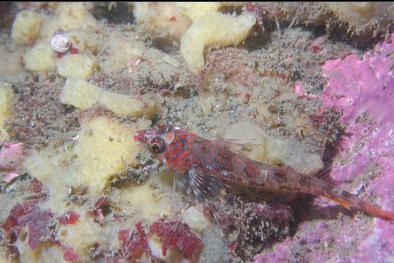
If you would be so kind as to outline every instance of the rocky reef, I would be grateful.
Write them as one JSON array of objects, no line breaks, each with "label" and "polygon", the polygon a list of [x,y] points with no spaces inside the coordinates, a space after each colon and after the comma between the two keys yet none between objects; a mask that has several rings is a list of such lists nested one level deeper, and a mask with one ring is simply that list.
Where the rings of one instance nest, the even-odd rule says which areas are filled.
[{"label": "rocky reef", "polygon": [[136,131],[162,125],[171,125],[220,142],[255,161],[287,167],[312,176],[329,167],[331,179],[343,189],[390,211],[394,211],[392,190],[394,186],[393,169],[393,77],[393,3],[259,2],[161,3],[157,2],[99,3],[16,2],[0,4],[0,185],[0,262],[252,262],[364,262],[393,262],[394,230],[392,224],[360,214],[353,214],[322,198],[266,192],[230,183],[225,198],[198,204],[194,197],[177,191],[176,181],[185,174],[175,174],[133,139]]}]

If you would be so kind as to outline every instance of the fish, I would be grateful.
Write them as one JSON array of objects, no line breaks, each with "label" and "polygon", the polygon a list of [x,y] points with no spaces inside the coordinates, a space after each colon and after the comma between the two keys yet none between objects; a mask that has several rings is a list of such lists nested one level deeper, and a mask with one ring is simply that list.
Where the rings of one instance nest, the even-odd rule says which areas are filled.
[{"label": "fish", "polygon": [[221,140],[209,139],[204,138],[192,132],[168,125],[162,125],[151,128],[137,131],[134,136],[134,140],[147,147],[154,157],[167,167],[182,175],[183,186],[187,188],[188,192],[200,201],[208,200],[223,193],[226,185],[235,185],[260,191],[307,194],[324,197],[337,203],[347,209],[360,211],[373,217],[377,217],[386,220],[394,220],[394,212],[384,210],[346,191],[342,190],[328,181],[318,177],[314,177],[294,170],[288,167],[278,166],[255,161],[234,150]]}]

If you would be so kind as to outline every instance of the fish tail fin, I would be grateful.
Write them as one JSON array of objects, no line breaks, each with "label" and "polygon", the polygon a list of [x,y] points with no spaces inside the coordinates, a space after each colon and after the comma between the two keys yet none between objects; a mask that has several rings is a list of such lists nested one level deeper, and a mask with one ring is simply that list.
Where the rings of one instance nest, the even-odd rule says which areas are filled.
[{"label": "fish tail fin", "polygon": [[361,210],[362,210],[366,213],[375,217],[378,217],[387,220],[394,220],[394,212],[392,211],[387,211],[380,208],[370,203],[365,201],[361,201]]},{"label": "fish tail fin", "polygon": [[361,199],[356,196],[344,191],[343,191],[339,194],[337,194],[323,195],[327,198],[337,203],[350,210],[353,209],[359,210],[369,215],[374,217],[378,217],[385,220],[394,220],[394,212],[392,211],[387,211],[380,208],[367,201],[365,201]]}]

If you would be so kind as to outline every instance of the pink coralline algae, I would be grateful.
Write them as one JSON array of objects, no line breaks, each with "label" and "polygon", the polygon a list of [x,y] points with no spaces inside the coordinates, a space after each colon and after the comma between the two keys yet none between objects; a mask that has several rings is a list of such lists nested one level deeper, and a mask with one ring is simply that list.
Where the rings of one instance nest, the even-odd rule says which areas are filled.
[{"label": "pink coralline algae", "polygon": [[[351,134],[345,139],[341,143],[342,150],[334,167],[331,176],[336,180],[351,180],[367,171],[372,166],[376,167],[377,177],[367,186],[367,191],[375,193],[378,198],[378,204],[387,210],[394,211],[394,150],[394,81],[392,69],[394,65],[394,33],[390,41],[376,46],[374,52],[365,54],[362,61],[352,54],[342,61],[337,60],[324,64],[323,73],[329,80],[328,85],[323,94],[323,103],[327,106],[333,106],[343,111],[342,120],[347,126],[346,132]],[[373,231],[359,246],[359,253],[354,257],[357,261],[372,262],[385,262],[394,260],[394,224],[376,218]]]},{"label": "pink coralline algae", "polygon": [[0,151],[0,172],[5,172],[5,174],[1,180],[7,183],[11,181],[15,178],[19,176],[19,174],[17,171],[23,159],[23,144],[21,143],[16,143],[14,144],[10,143],[4,143]]},{"label": "pink coralline algae", "polygon": [[2,147],[0,151],[0,168],[4,170],[5,169],[12,169],[21,161],[23,152],[23,144],[21,143],[17,143],[13,144],[9,143],[5,143]]},{"label": "pink coralline algae", "polygon": [[120,252],[117,256],[106,258],[107,262],[121,262],[125,261],[130,262],[146,262],[150,257],[153,261],[153,254],[148,245],[148,238],[155,234],[162,242],[162,253],[165,257],[169,248],[177,248],[182,254],[184,258],[193,262],[198,258],[202,248],[202,242],[198,236],[192,232],[189,226],[179,221],[166,221],[159,219],[150,225],[148,233],[146,233],[141,221],[135,225],[135,230],[125,229],[118,230],[118,238],[121,246],[119,252]]},{"label": "pink coralline algae", "polygon": [[101,223],[99,224],[103,224],[105,219],[105,214],[107,214],[103,212],[107,211],[107,213],[108,213],[111,201],[110,201],[109,197],[105,196],[101,197],[95,202],[92,212],[92,213],[95,218],[95,221]]},{"label": "pink coralline algae", "polygon": [[186,259],[191,259],[192,261],[198,258],[203,246],[202,242],[198,236],[191,231],[190,227],[186,224],[177,221],[165,222],[160,220],[153,223],[150,227],[149,235],[155,234],[160,238],[163,243],[162,248],[162,252],[165,257],[168,248],[174,247],[178,248]]},{"label": "pink coralline algae", "polygon": [[60,216],[57,218],[60,224],[64,225],[71,224],[75,224],[78,220],[80,216],[79,214],[73,211],[70,211],[64,214],[65,215]]},{"label": "pink coralline algae", "polygon": [[72,247],[62,244],[58,239],[58,233],[57,222],[64,225],[69,224],[75,224],[80,216],[76,212],[70,211],[63,215],[56,218],[53,212],[49,210],[41,210],[38,204],[43,200],[36,199],[24,202],[25,203],[17,203],[11,210],[4,223],[0,225],[0,226],[5,232],[5,236],[10,245],[9,248],[16,252],[18,248],[14,245],[16,241],[20,236],[23,229],[27,226],[27,242],[31,249],[40,249],[41,244],[50,244],[61,247],[64,251],[64,260],[72,262],[79,260],[79,256]]},{"label": "pink coralline algae", "polygon": [[[362,197],[376,197],[374,202],[385,210],[394,211],[394,82],[393,74],[394,60],[394,33],[388,41],[377,45],[374,50],[366,53],[361,59],[353,54],[341,59],[327,61],[322,67],[323,76],[327,78],[328,84],[324,90],[321,99],[324,107],[329,108],[333,107],[342,113],[341,120],[346,127],[345,134],[339,143],[339,153],[335,158],[330,176],[337,182],[359,182],[360,186],[353,186],[353,193],[363,193]],[[255,257],[255,262],[297,262],[295,258],[301,237],[305,237],[302,247],[307,247],[308,255],[304,257],[317,262],[327,261],[334,262],[394,262],[394,223],[375,218],[370,221],[353,219],[350,223],[337,222],[335,231],[329,230],[321,226],[321,221],[301,223],[296,236],[276,245],[271,252],[263,253]],[[313,247],[313,236],[320,242],[324,240],[336,248],[331,250]],[[341,252],[341,247],[352,247],[347,253]]]},{"label": "pink coralline algae", "polygon": [[40,210],[36,204],[36,202],[27,202],[22,204],[18,203],[13,207],[7,219],[1,226],[6,232],[10,239],[15,239],[15,235],[18,235],[21,230],[27,225],[28,227],[28,243],[31,248],[34,249],[41,243],[48,241],[55,241],[55,234],[50,222],[53,218],[53,213],[49,211],[45,210]]},{"label": "pink coralline algae", "polygon": [[132,261],[133,262],[141,258],[144,253],[149,254],[149,249],[147,241],[146,236],[145,230],[143,229],[142,222],[135,225],[136,231],[132,231],[128,229],[121,229],[118,233],[118,239],[121,244],[121,256],[118,260],[122,259],[128,262]]}]

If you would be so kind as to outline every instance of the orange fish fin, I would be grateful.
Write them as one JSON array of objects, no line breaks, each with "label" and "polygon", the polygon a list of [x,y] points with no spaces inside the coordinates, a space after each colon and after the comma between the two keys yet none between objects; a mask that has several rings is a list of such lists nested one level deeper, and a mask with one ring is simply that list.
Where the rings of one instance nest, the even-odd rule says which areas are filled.
[{"label": "orange fish fin", "polygon": [[186,175],[182,178],[182,186],[184,190],[185,188],[186,193],[196,198],[198,201],[203,202],[209,200],[215,199],[219,199],[223,201],[227,193],[226,185],[219,179],[215,177],[206,174],[199,169],[195,167],[188,171]]},{"label": "orange fish fin", "polygon": [[330,196],[332,197],[326,197],[329,199],[341,205],[346,208],[346,209],[351,210],[351,207],[350,202],[338,197]]},{"label": "orange fish fin", "polygon": [[[355,208],[350,199],[341,197],[335,194],[331,193],[332,194],[322,194],[321,196],[325,197],[326,198],[339,204],[347,209],[352,210],[350,209]],[[342,194],[347,194],[347,192],[343,192]],[[348,196],[351,196],[351,194],[348,194]]]},{"label": "orange fish fin", "polygon": [[347,197],[343,198],[335,196],[326,196],[327,198],[336,202],[348,209],[355,209],[363,212],[371,216],[378,217],[385,220],[394,220],[394,212],[392,211],[387,211],[380,208],[367,201],[361,199],[347,192],[345,192],[341,193]]}]

